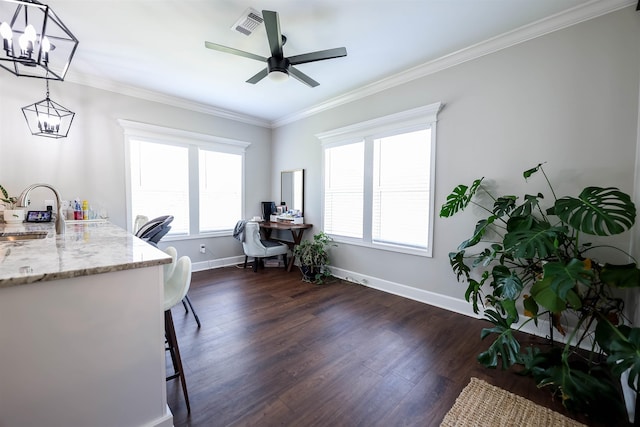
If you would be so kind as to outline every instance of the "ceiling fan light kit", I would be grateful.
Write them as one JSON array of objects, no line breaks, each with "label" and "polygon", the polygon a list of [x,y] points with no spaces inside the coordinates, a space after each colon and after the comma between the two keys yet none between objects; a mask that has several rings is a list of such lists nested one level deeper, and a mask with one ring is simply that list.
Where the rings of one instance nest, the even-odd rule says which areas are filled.
[{"label": "ceiling fan light kit", "polygon": [[275,82],[283,82],[289,79],[289,74],[283,71],[274,70],[274,71],[269,72],[268,77],[269,75],[270,80],[274,81]]},{"label": "ceiling fan light kit", "polygon": [[23,76],[63,81],[79,42],[50,7],[35,0],[0,0],[0,36],[2,40],[2,48],[0,52],[0,66],[17,76]]},{"label": "ceiling fan light kit", "polygon": [[310,87],[315,87],[320,84],[304,73],[295,68],[294,65],[347,56],[346,48],[343,47],[307,53],[290,57],[285,57],[283,51],[283,47],[286,42],[286,37],[281,33],[278,13],[273,11],[263,10],[262,15],[266,31],[271,54],[269,58],[264,57],[233,48],[206,41],[205,42],[205,47],[222,52],[236,55],[266,63],[266,68],[262,70],[246,81],[249,83],[254,84],[269,76],[269,80],[280,81],[284,81],[290,76]]}]

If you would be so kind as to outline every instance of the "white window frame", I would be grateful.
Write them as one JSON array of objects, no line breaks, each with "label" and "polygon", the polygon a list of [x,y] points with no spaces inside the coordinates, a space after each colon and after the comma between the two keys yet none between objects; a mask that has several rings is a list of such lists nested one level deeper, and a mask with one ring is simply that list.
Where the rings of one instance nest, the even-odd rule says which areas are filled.
[{"label": "white window frame", "polygon": [[163,240],[168,241],[232,235],[233,229],[219,231],[199,232],[199,170],[198,153],[199,149],[211,150],[241,155],[242,159],[241,208],[243,218],[245,213],[245,151],[252,143],[243,141],[143,123],[121,119],[117,121],[124,130],[124,150],[126,183],[125,187],[127,230],[132,232],[133,226],[131,219],[133,215],[131,205],[131,183],[130,152],[132,140],[186,147],[189,148],[189,234],[167,235]]},{"label": "white window frame", "polygon": [[[419,249],[401,245],[374,242],[372,238],[372,200],[371,189],[367,187],[373,172],[372,163],[367,158],[367,152],[365,147],[365,177],[363,223],[363,235],[361,239],[342,236],[332,236],[336,242],[428,257],[432,257],[433,249],[433,227],[435,211],[435,167],[437,132],[436,133],[437,115],[444,105],[440,102],[405,111],[321,133],[314,135],[320,140],[322,147],[322,189],[321,200],[322,226],[324,230],[325,176],[325,157],[326,149],[362,141],[372,144],[374,139],[392,135],[424,129],[431,129],[430,182],[429,203],[428,240],[426,249]],[[404,212],[405,220],[410,221],[412,212]]]}]

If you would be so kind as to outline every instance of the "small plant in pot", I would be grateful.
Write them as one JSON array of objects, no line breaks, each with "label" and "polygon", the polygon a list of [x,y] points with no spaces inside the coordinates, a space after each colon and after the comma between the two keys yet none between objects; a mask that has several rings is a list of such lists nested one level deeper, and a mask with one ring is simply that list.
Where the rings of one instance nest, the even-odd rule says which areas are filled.
[{"label": "small plant in pot", "polygon": [[[629,231],[636,221],[636,209],[629,195],[615,188],[586,187],[576,196],[558,197],[542,167],[539,165],[522,173],[526,180],[540,171],[553,198],[546,200],[542,193],[526,194],[522,199],[511,194],[496,196],[483,183],[484,178],[475,180],[470,186],[458,185],[448,197],[440,212],[440,217],[449,217],[471,206],[483,213],[470,237],[459,245],[456,251],[449,254],[450,264],[459,281],[467,282],[466,299],[478,314],[483,307],[484,317],[493,325],[482,330],[481,338],[492,342],[477,358],[482,365],[490,368],[522,365],[522,374],[531,375],[539,387],[547,387],[559,395],[565,408],[611,422],[624,417],[624,400],[620,389],[621,383],[637,392],[640,378],[640,329],[625,318],[624,303],[619,291],[640,287],[640,271],[635,260],[623,250],[607,244],[589,242],[590,236],[599,236],[595,241]],[[539,345],[522,349],[514,332],[528,323],[548,319],[551,328],[564,336],[564,343],[552,342],[550,347]],[[609,258],[624,264],[614,264],[602,258]],[[623,373],[629,373],[624,381]]]},{"label": "small plant in pot", "polygon": [[328,251],[330,247],[337,246],[333,241],[333,239],[323,232],[314,235],[312,240],[304,240],[294,248],[293,255],[299,259],[300,269],[303,275],[303,280],[319,284],[324,283],[331,276],[331,272],[329,268],[329,256]]},{"label": "small plant in pot", "polygon": [[5,206],[4,215],[4,219],[6,223],[13,222],[22,222],[24,219],[24,210],[16,209],[17,197],[10,196],[5,188],[0,184],[0,192],[2,196],[0,200]]}]

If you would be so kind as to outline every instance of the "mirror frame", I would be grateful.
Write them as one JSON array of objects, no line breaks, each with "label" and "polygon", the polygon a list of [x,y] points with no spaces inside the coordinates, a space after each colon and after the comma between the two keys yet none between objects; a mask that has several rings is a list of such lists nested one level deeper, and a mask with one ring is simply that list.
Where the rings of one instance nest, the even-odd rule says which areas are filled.
[{"label": "mirror frame", "polygon": [[293,178],[295,173],[299,172],[301,175],[301,206],[300,210],[304,215],[304,183],[305,185],[304,178],[304,169],[296,169],[281,171],[281,188],[280,203],[286,202],[289,209],[297,209],[293,205],[293,201],[287,200],[283,200],[284,193],[283,190],[284,176],[288,173],[292,174],[292,186],[294,182],[295,182]]}]

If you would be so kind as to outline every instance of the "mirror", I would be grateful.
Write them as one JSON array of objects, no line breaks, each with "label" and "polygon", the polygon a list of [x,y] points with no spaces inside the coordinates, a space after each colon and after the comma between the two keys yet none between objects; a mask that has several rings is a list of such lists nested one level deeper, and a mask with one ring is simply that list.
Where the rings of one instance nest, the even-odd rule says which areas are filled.
[{"label": "mirror", "polygon": [[294,209],[304,212],[304,169],[295,169],[297,170],[281,171],[281,202],[285,204],[289,210]]}]

